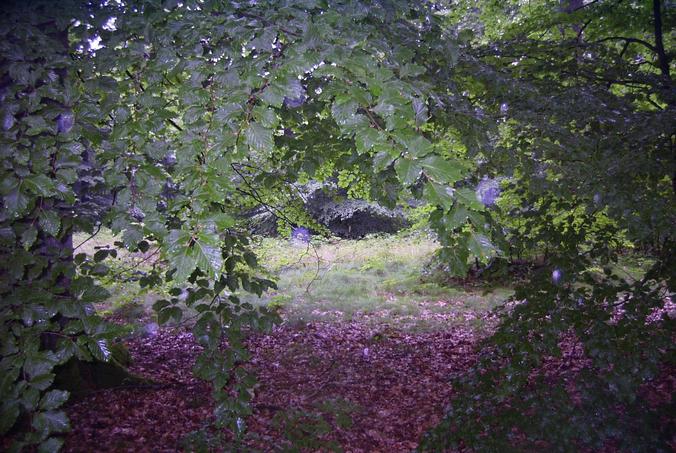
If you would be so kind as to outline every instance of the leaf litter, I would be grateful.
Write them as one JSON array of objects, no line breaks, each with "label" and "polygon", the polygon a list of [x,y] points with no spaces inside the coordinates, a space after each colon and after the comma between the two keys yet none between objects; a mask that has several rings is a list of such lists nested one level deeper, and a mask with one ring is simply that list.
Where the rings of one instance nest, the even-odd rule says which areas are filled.
[{"label": "leaf litter", "polygon": [[[254,390],[253,413],[246,421],[250,433],[245,440],[246,451],[281,451],[291,446],[287,431],[294,431],[294,418],[307,414],[315,415],[316,428],[305,419],[303,436],[310,436],[310,450],[334,445],[351,452],[400,452],[414,450],[422,434],[440,421],[452,393],[450,377],[469,369],[476,357],[473,351],[478,332],[466,326],[456,326],[443,330],[416,332],[371,322],[367,319],[355,319],[348,322],[317,321],[299,325],[284,323],[268,334],[252,334],[248,340],[252,358],[246,366],[257,374],[258,382]],[[126,343],[132,357],[131,372],[153,381],[155,385],[99,390],[70,403],[67,409],[74,430],[66,437],[65,452],[99,451],[175,451],[181,449],[181,440],[189,433],[204,427],[210,418],[213,407],[208,384],[192,376],[192,366],[201,349],[188,331],[162,328],[156,334],[129,338]]]},{"label": "leaf litter", "polygon": [[[422,435],[441,421],[453,396],[452,379],[469,371],[476,362],[478,341],[493,329],[498,319],[491,312],[478,315],[483,320],[483,328],[472,328],[469,318],[463,323],[450,322],[446,327],[421,332],[401,327],[407,323],[379,323],[370,315],[355,316],[351,321],[284,322],[268,334],[253,334],[246,340],[252,357],[245,366],[257,374],[258,382],[254,388],[253,413],[246,421],[248,432],[240,451],[293,451],[408,452],[416,448]],[[187,330],[161,328],[156,331],[127,339],[126,344],[132,357],[131,372],[152,381],[152,385],[95,391],[71,403],[66,407],[73,429],[67,436],[64,450],[69,452],[178,451],[184,448],[182,441],[188,433],[207,427],[213,408],[208,384],[192,376],[192,368],[201,348]],[[554,381],[563,381],[575,401],[576,389],[571,385],[574,375],[590,365],[578,340],[572,334],[561,337],[562,356],[547,359],[539,371]],[[663,371],[663,376],[643,391],[645,400],[653,404],[669,400],[676,390],[676,380],[672,368]],[[606,452],[618,451],[611,445],[607,445]]]}]

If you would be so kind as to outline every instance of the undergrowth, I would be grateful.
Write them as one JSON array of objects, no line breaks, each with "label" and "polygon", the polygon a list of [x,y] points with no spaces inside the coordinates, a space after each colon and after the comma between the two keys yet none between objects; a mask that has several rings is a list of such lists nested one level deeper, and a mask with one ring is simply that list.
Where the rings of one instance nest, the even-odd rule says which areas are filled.
[{"label": "undergrowth", "polygon": [[[278,238],[257,237],[254,245],[263,273],[278,282],[278,289],[268,291],[259,297],[247,294],[240,297],[256,306],[267,306],[278,311],[288,324],[301,327],[308,322],[365,320],[370,323],[382,323],[408,329],[436,329],[460,324],[482,327],[485,314],[505,301],[512,293],[510,288],[519,275],[510,268],[504,272],[496,266],[486,271],[482,278],[453,279],[433,257],[439,245],[422,230],[394,235],[379,235],[357,240],[314,238],[308,243]],[[113,271],[101,281],[111,294],[110,298],[96,307],[102,314],[137,326],[142,331],[153,316],[152,305],[159,299],[167,296],[171,288],[155,287],[150,292],[140,287],[139,280],[155,265],[162,265],[151,249],[145,253],[129,253],[121,249],[116,257],[104,261]],[[615,266],[628,280],[640,278],[649,262],[644,258],[628,254]],[[103,244],[111,244],[117,239],[105,229],[81,246],[76,252],[93,256]],[[85,234],[75,237],[76,246],[86,238]],[[190,319],[191,313],[185,313],[184,318]]]}]

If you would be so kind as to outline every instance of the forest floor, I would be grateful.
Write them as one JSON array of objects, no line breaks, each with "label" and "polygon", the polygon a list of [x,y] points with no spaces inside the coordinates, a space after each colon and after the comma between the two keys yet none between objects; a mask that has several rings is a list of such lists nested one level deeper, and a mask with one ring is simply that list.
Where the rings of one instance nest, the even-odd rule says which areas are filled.
[{"label": "forest floor", "polygon": [[[337,241],[306,244],[264,239],[255,245],[263,266],[262,272],[278,279],[279,288],[249,302],[277,308],[283,321],[270,332],[251,334],[247,342],[253,357],[246,366],[257,375],[252,414],[246,421],[247,431],[241,451],[288,451],[292,445],[326,451],[336,446],[350,452],[400,452],[413,450],[423,434],[440,420],[453,390],[449,378],[468,369],[475,358],[473,348],[478,338],[490,330],[489,311],[510,296],[509,289],[454,288],[434,282],[433,271],[425,266],[438,245],[423,236],[404,237],[392,236],[356,241]],[[161,294],[142,294],[133,278],[104,281],[114,295],[98,309],[111,319],[132,326],[130,335],[123,340],[131,354],[130,371],[155,382],[151,385],[101,390],[73,399],[67,408],[73,429],[66,439],[65,451],[175,451],[183,448],[187,434],[205,427],[214,410],[208,385],[192,375],[192,367],[200,349],[185,325],[157,327],[149,307]],[[120,269],[143,269],[130,264],[141,262],[145,257],[121,256]],[[83,247],[87,253],[95,252],[96,242]]]},{"label": "forest floor", "polygon": [[[253,246],[260,258],[262,274],[277,279],[278,289],[257,297],[241,295],[247,302],[276,309],[283,320],[268,333],[252,333],[247,340],[252,359],[245,365],[258,376],[253,399],[253,415],[244,420],[247,432],[238,451],[328,451],[335,447],[348,452],[401,452],[414,450],[424,433],[438,423],[453,392],[450,379],[467,371],[476,359],[475,346],[481,337],[491,332],[495,319],[491,311],[510,297],[510,288],[478,286],[468,281],[441,281],[445,270],[427,266],[438,244],[422,235],[376,237],[358,241],[315,241],[309,244],[263,238]],[[155,384],[102,390],[72,399],[66,409],[73,427],[66,440],[65,452],[110,451],[175,451],[196,446],[187,435],[206,427],[214,409],[207,383],[192,376],[192,367],[200,349],[185,325],[157,326],[150,306],[167,290],[161,288],[145,293],[138,286],[138,274],[149,266],[152,250],[144,254],[121,254],[111,266],[119,270],[112,279],[101,281],[112,293],[110,300],[96,308],[111,320],[126,325],[129,335],[121,339],[131,353],[130,371],[151,381]],[[94,254],[98,243],[113,243],[107,233],[82,247],[87,254]],[[640,272],[640,263],[622,269],[627,273]]]},{"label": "forest floor", "polygon": [[[408,333],[395,329],[379,329],[359,319],[348,322],[311,322],[301,328],[282,325],[269,334],[252,336],[248,342],[253,357],[247,366],[257,374],[258,381],[253,402],[254,414],[246,420],[248,433],[241,451],[283,451],[292,445],[306,445],[311,451],[328,448],[333,441],[345,451],[360,452],[402,452],[414,449],[421,435],[439,421],[452,390],[448,380],[454,373],[461,373],[471,365],[474,357],[472,350],[476,337],[471,329],[456,327],[444,331]],[[154,335],[126,340],[134,362],[129,369],[135,374],[154,380],[155,386],[101,390],[74,401],[67,409],[73,427],[65,446],[65,451],[175,451],[181,448],[181,440],[192,431],[199,430],[211,416],[212,408],[209,387],[193,376],[191,369],[199,349],[187,331],[162,329]]]}]

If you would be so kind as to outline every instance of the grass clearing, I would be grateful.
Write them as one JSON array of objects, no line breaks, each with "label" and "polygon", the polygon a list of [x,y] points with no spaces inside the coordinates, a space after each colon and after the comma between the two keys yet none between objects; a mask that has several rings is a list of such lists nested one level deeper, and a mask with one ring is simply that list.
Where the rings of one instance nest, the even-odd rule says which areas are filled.
[{"label": "grass clearing", "polygon": [[[108,274],[99,278],[99,283],[109,291],[111,297],[95,306],[99,313],[105,316],[111,317],[132,325],[132,330],[144,329],[149,317],[154,317],[152,306],[157,300],[166,296],[164,288],[142,289],[137,281],[142,273],[150,270],[157,255],[154,248],[144,253],[127,251],[123,248],[117,248],[117,257],[113,258],[109,257],[102,262],[110,269]],[[122,240],[107,229],[103,228],[94,236],[84,233],[78,233],[74,235],[73,242],[76,249],[75,254],[84,253],[91,258],[100,248],[115,248],[114,242]]]},{"label": "grass clearing", "polygon": [[[346,321],[361,319],[371,323],[389,324],[401,328],[419,330],[437,329],[459,324],[468,324],[479,327],[483,324],[482,315],[504,302],[513,292],[507,287],[471,288],[460,286],[449,286],[425,279],[425,267],[438,247],[437,243],[423,234],[407,234],[372,236],[361,240],[315,239],[309,244],[276,238],[258,238],[254,244],[263,272],[278,282],[278,289],[269,291],[259,298],[250,294],[241,294],[242,299],[255,305],[265,305],[278,309],[287,323],[300,325],[313,321]],[[145,322],[154,317],[152,306],[155,301],[166,296],[169,288],[155,288],[149,291],[140,289],[136,273],[149,270],[152,262],[146,259],[152,250],[144,254],[120,251],[117,258],[104,261],[113,270],[110,275],[102,278],[101,282],[112,295],[107,301],[97,306],[100,312],[132,324]],[[614,268],[629,279],[640,278],[649,264],[644,258],[626,254]],[[99,234],[82,245],[77,251],[92,256],[100,247],[112,244],[117,238],[107,230],[102,230]],[[85,240],[89,235],[79,234],[73,239],[76,245]]]},{"label": "grass clearing", "polygon": [[[349,321],[355,319],[364,319],[370,323],[381,323],[409,329],[435,329],[459,323],[481,325],[481,315],[503,302],[512,292],[504,287],[489,292],[444,286],[422,279],[424,268],[438,247],[437,243],[423,234],[396,235],[368,237],[362,240],[316,239],[309,244],[274,238],[258,238],[254,246],[264,273],[278,281],[278,290],[269,291],[260,298],[250,294],[241,294],[242,299],[256,305],[267,305],[279,310],[287,323],[300,325],[312,321]],[[111,298],[96,307],[102,313],[132,324],[147,322],[149,317],[154,318],[152,303],[166,296],[167,288],[157,288],[147,291],[140,288],[136,274],[151,269],[150,261],[144,261],[148,254],[131,253],[121,250],[116,258],[104,261],[112,271],[110,275],[101,278],[101,283],[111,292]],[[111,244],[118,239],[107,230],[103,230],[84,244],[76,251],[91,256],[100,248]],[[79,233],[74,239],[76,245],[87,239],[88,235]]]},{"label": "grass clearing", "polygon": [[437,243],[423,235],[372,236],[361,240],[344,240],[318,241],[307,244],[263,237],[256,246],[266,271],[278,280],[278,290],[268,292],[260,298],[245,296],[252,304],[266,304],[279,308],[287,322],[300,324],[314,320],[337,321],[363,318],[370,322],[390,324],[407,329],[429,329],[469,322],[478,326],[482,315],[508,298],[512,291],[506,288],[497,288],[488,293],[460,288],[446,287],[422,280],[424,267],[438,248]]},{"label": "grass clearing", "polygon": [[[493,289],[489,292],[444,286],[422,280],[424,267],[439,246],[436,242],[421,234],[397,235],[367,237],[361,240],[317,239],[308,244],[276,238],[258,238],[254,246],[264,273],[278,281],[278,290],[269,291],[259,298],[250,294],[240,295],[244,300],[255,305],[267,305],[279,310],[287,323],[300,325],[312,321],[348,321],[360,318],[372,323],[381,323],[409,329],[435,329],[459,323],[481,325],[481,315],[503,302],[512,292],[506,288]],[[121,250],[116,258],[104,261],[112,271],[111,275],[101,278],[101,283],[111,292],[111,298],[96,307],[100,312],[132,324],[147,322],[148,317],[154,317],[151,304],[167,295],[168,288],[155,288],[149,292],[140,288],[135,274],[151,269],[150,261],[144,261],[148,254],[131,253]],[[107,230],[103,230],[84,244],[76,251],[91,256],[100,248],[111,244],[118,239]],[[73,239],[76,245],[88,238],[87,234],[79,234]]]}]

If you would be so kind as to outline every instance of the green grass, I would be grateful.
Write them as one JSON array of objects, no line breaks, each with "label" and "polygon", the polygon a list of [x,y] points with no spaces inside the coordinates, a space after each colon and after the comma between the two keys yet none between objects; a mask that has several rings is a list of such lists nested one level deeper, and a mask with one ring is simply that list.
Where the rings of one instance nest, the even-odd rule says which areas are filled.
[{"label": "green grass", "polygon": [[632,282],[640,280],[644,277],[647,271],[656,261],[652,258],[642,256],[638,254],[628,253],[619,257],[618,263],[612,266],[613,270],[619,275],[624,277],[628,282]]},{"label": "green grass", "polygon": [[[362,240],[314,240],[309,246],[281,239],[261,238],[255,243],[255,250],[259,255],[263,273],[277,280],[279,290],[269,291],[260,298],[249,294],[241,294],[242,299],[256,305],[267,305],[280,311],[287,322],[301,324],[314,320],[333,321],[365,320],[371,323],[384,323],[410,329],[432,329],[461,323],[479,325],[481,315],[504,301],[510,294],[509,289],[499,288],[485,294],[478,290],[449,287],[421,280],[424,268],[439,246],[424,235],[372,236]],[[117,258],[104,261],[112,270],[111,276],[101,278],[101,283],[111,292],[111,297],[96,307],[103,315],[109,315],[132,324],[153,315],[151,307],[156,300],[166,296],[164,288],[157,288],[150,292],[142,290],[132,278],[134,270],[149,270],[149,262],[143,262],[144,255],[120,251]],[[117,239],[108,231],[103,230],[77,250],[92,256],[99,247],[110,245]],[[81,233],[73,241],[78,244],[88,237]]]},{"label": "green grass", "polygon": [[277,278],[279,290],[267,292],[261,299],[245,296],[253,304],[269,305],[279,308],[288,322],[295,323],[316,320],[342,320],[363,319],[375,323],[385,323],[412,329],[438,328],[460,323],[480,324],[480,316],[504,301],[511,293],[510,289],[499,288],[487,293],[443,286],[421,280],[422,270],[439,246],[433,241],[421,235],[372,237],[360,240],[343,240],[319,241],[308,246],[275,239],[263,238],[257,246],[265,270]]},{"label": "green grass", "polygon": [[[260,271],[278,282],[278,289],[269,291],[260,298],[249,294],[240,294],[244,300],[256,305],[266,305],[279,311],[287,323],[301,325],[312,320],[333,321],[365,320],[370,323],[384,324],[413,329],[435,329],[460,324],[481,327],[482,315],[504,302],[513,292],[508,288],[480,285],[476,287],[447,285],[428,278],[423,279],[425,267],[439,246],[436,242],[419,233],[369,237],[361,240],[315,239],[308,245],[281,239],[259,238],[254,245],[262,267]],[[150,292],[142,290],[132,277],[135,270],[149,270],[151,260],[144,261],[148,254],[131,253],[120,250],[117,258],[105,261],[112,271],[111,276],[101,277],[101,283],[111,292],[111,298],[96,307],[102,313],[133,324],[154,317],[151,307],[156,300],[167,296],[167,288],[155,288]],[[627,254],[612,268],[629,280],[642,278],[651,261],[639,255]],[[117,239],[108,230],[102,230],[99,234],[82,245],[76,252],[92,256],[99,247],[110,245]],[[85,240],[89,235],[79,234],[73,239],[76,245]]]},{"label": "green grass", "polygon": [[[100,314],[113,317],[125,322],[133,324],[147,320],[152,314],[152,306],[154,302],[165,296],[164,291],[160,288],[155,288],[150,292],[143,289],[139,286],[137,271],[147,271],[151,268],[153,256],[148,257],[153,253],[152,249],[145,253],[131,253],[120,247],[117,251],[117,258],[108,257],[104,262],[110,269],[109,274],[99,278],[99,283],[107,289],[111,295],[106,301],[95,305]],[[78,233],[74,235],[73,242],[76,247],[75,254],[84,253],[91,258],[100,248],[115,247],[113,242],[121,240],[104,227],[93,237],[85,233]]]}]

